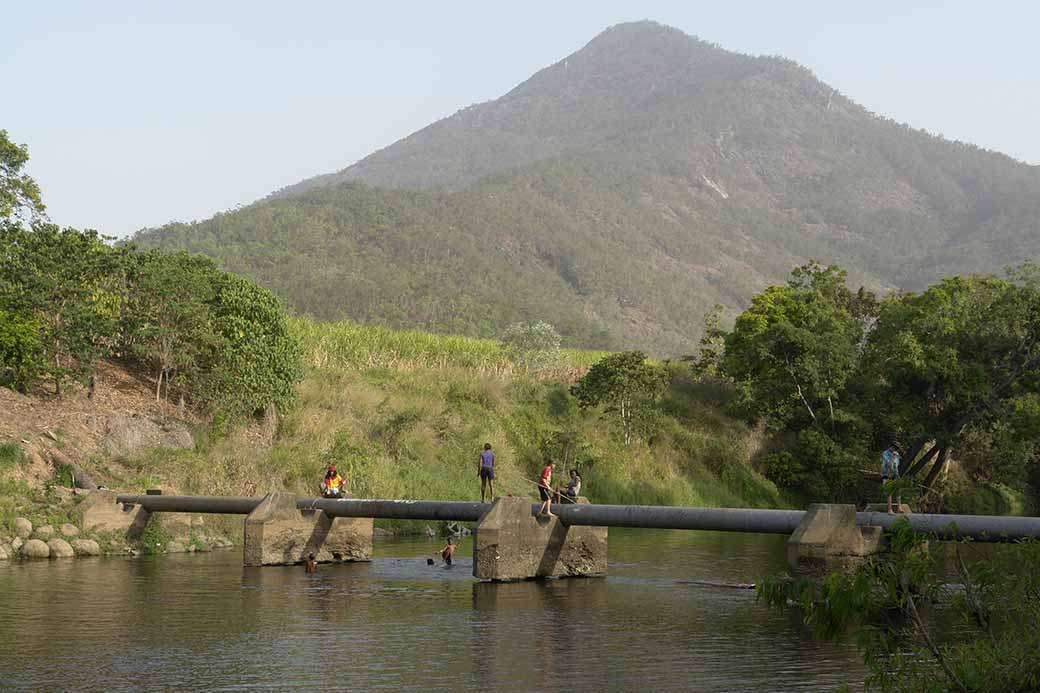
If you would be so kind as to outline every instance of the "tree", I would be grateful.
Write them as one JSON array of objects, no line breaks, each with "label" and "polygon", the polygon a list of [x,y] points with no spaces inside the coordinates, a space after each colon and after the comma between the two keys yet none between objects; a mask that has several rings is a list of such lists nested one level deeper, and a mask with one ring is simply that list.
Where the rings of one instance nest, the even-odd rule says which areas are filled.
[{"label": "tree", "polygon": [[98,358],[110,353],[118,341],[118,324],[126,291],[123,261],[125,251],[110,248],[96,232],[62,228],[46,222],[36,222],[30,230],[14,222],[0,222],[0,305],[7,311],[39,324],[39,339],[48,357],[40,369],[53,379],[56,393],[60,393],[63,382],[70,377],[83,376],[90,372]]},{"label": "tree", "polygon": [[12,221],[16,216],[26,215],[33,219],[41,218],[46,210],[41,198],[39,187],[35,181],[21,170],[29,158],[27,146],[18,145],[10,141],[6,130],[0,130],[0,220]]},{"label": "tree", "polygon": [[44,360],[43,347],[39,337],[40,326],[38,322],[15,314],[9,314],[0,308],[0,384],[26,393],[37,378]]},{"label": "tree", "polygon": [[501,339],[507,354],[513,361],[528,371],[537,371],[557,365],[561,359],[561,337],[552,325],[543,321],[532,323],[516,323],[507,328]]},{"label": "tree", "polygon": [[[866,690],[923,693],[953,691],[1034,691],[1040,689],[1040,570],[1040,544],[1036,540],[998,546],[972,558],[969,543],[928,542],[929,536],[914,533],[904,521],[888,532],[888,551],[851,573],[830,573],[820,585],[806,579],[768,578],[759,587],[759,596],[773,607],[787,610],[792,602],[800,607],[816,638],[839,640],[852,631],[871,673],[865,682]],[[956,622],[954,630],[944,627]]]},{"label": "tree", "polygon": [[625,444],[630,445],[639,423],[652,416],[654,405],[664,389],[667,377],[660,367],[647,363],[646,355],[638,350],[609,355],[593,365],[574,388],[573,392],[583,409],[605,404],[608,411],[617,413],[621,422]]},{"label": "tree", "polygon": [[211,325],[216,338],[209,346],[201,360],[197,386],[203,397],[232,414],[248,415],[264,409],[268,404],[274,404],[284,413],[296,398],[293,386],[298,374],[299,364],[298,345],[290,333],[279,301],[271,292],[235,275],[222,273],[216,278],[214,296],[210,304]]},{"label": "tree", "polygon": [[725,353],[725,341],[726,333],[722,326],[722,318],[725,307],[720,304],[716,304],[704,315],[704,332],[699,341],[698,354],[683,357],[683,361],[690,362],[693,372],[699,376],[714,377],[720,375],[722,359]]},{"label": "tree", "polygon": [[722,360],[723,372],[737,383],[741,406],[754,418],[763,418],[772,428],[779,429],[794,424],[806,416],[811,424],[820,423],[821,411],[825,409],[833,430],[837,418],[835,404],[856,368],[864,330],[863,312],[871,307],[868,293],[852,294],[845,285],[845,272],[836,267],[824,268],[814,262],[794,270],[792,279],[787,285],[770,287],[754,297],[751,306],[736,319],[734,329],[725,337],[725,354]]},{"label": "tree", "polygon": [[214,282],[218,273],[210,259],[181,252],[169,254],[153,251],[138,258],[133,279],[128,310],[133,353],[148,363],[155,375],[155,397],[159,401],[165,379],[167,399],[171,381],[179,371],[190,371],[195,368],[200,357],[215,340],[211,325],[209,306],[215,295]]},{"label": "tree", "polygon": [[[1040,290],[1031,281],[1012,281],[990,276],[949,277],[921,294],[895,296],[883,302],[877,326],[868,342],[862,365],[865,405],[873,408],[879,434],[915,441],[936,441],[930,480],[956,446],[970,442],[977,449],[989,449],[998,456],[989,463],[1002,472],[996,476],[1008,479],[1022,476],[1040,430],[1040,409],[1035,398],[1040,392]],[[1018,449],[1013,462],[1006,454]]]}]

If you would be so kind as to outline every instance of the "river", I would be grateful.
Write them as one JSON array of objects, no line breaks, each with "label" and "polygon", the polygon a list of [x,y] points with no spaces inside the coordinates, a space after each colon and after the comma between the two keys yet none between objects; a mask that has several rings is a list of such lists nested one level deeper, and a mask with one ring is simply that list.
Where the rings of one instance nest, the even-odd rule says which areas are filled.
[{"label": "river", "polygon": [[428,539],[398,538],[377,541],[372,563],[324,566],[313,576],[298,568],[242,568],[240,551],[170,555],[136,560],[112,558],[0,563],[0,690],[207,690],[211,691],[322,690],[395,691],[584,690],[819,691],[862,682],[865,668],[855,647],[814,642],[795,612],[772,611],[756,601],[755,592],[690,582],[748,583],[784,568],[784,537],[683,531],[611,530],[609,577],[500,584],[478,583],[471,577],[471,542],[463,541],[453,567],[427,566],[424,558],[441,545]]}]

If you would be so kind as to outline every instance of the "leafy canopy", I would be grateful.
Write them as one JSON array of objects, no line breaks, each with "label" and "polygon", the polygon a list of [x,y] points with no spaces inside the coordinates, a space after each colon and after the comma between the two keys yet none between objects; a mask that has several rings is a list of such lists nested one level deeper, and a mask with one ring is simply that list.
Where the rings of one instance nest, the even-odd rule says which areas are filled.
[{"label": "leafy canopy", "polygon": [[666,386],[666,376],[663,369],[647,362],[647,356],[641,351],[629,351],[609,355],[593,365],[574,388],[573,393],[583,408],[605,405],[608,411],[617,414],[621,422],[626,445],[630,443],[640,424],[649,424],[654,411],[654,405]]}]

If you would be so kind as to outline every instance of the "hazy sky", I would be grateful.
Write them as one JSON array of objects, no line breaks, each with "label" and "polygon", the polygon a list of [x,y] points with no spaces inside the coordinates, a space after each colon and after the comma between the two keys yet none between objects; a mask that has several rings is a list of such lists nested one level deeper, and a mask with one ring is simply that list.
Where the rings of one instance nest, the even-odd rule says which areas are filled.
[{"label": "hazy sky", "polygon": [[915,1],[854,2],[620,1],[432,2],[262,2],[255,0],[192,2],[49,1],[8,3],[0,13],[4,23],[0,53],[0,128],[31,149],[30,173],[40,182],[53,221],[120,235],[169,221],[205,218],[312,175],[339,170],[367,154],[469,104],[494,99],[539,70],[578,49],[606,27],[624,21],[651,18],[736,51],[787,56],[809,67],[824,81],[874,111],[951,138],[966,140],[1040,165],[1040,57],[1035,28],[1040,25],[1040,2]]}]

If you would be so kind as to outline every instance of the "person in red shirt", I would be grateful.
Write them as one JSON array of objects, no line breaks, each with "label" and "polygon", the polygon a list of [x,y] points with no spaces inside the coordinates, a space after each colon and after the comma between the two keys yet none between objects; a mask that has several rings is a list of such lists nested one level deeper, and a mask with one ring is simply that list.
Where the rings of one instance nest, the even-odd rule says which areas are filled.
[{"label": "person in red shirt", "polygon": [[551,501],[552,497],[551,482],[552,473],[555,467],[555,462],[551,460],[547,460],[547,464],[542,470],[539,482],[539,493],[543,503],[538,513],[552,517],[556,517],[551,511]]}]

